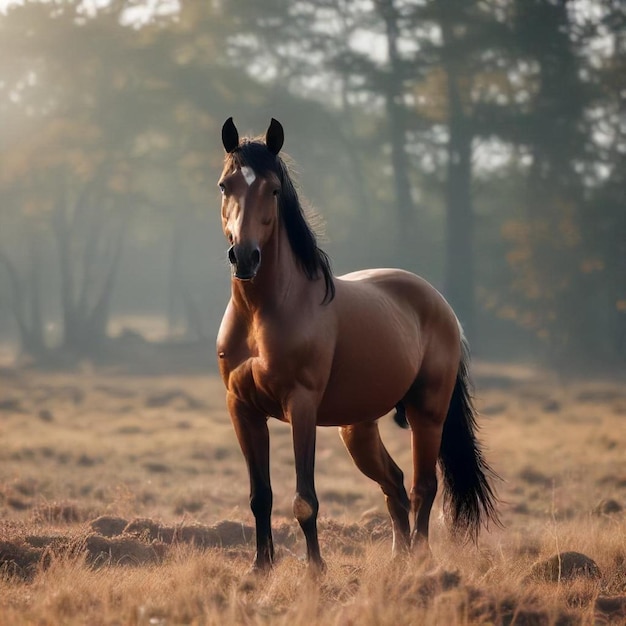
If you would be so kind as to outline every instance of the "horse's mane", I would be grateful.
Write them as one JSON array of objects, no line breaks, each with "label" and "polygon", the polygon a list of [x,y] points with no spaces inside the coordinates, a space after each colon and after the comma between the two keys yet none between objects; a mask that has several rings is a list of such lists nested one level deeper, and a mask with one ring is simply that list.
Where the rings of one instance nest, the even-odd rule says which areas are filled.
[{"label": "horse's mane", "polygon": [[329,302],[334,298],[335,288],[329,256],[317,246],[317,238],[307,220],[288,168],[280,156],[274,155],[263,142],[255,140],[243,140],[226,158],[226,164],[235,167],[249,166],[258,176],[265,177],[271,172],[276,174],[281,184],[281,193],[279,197],[279,215],[286,230],[291,248],[301,269],[311,281],[323,276],[326,290],[323,302]]}]

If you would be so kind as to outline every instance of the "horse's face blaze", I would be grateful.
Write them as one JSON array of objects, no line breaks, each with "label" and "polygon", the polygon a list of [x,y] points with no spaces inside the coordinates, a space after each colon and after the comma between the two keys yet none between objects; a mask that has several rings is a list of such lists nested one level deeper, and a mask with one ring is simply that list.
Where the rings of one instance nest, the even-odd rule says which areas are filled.
[{"label": "horse's face blaze", "polygon": [[222,194],[221,216],[223,232],[231,245],[228,254],[235,278],[246,281],[254,278],[260,267],[263,247],[270,238],[278,218],[278,203],[280,184],[277,176],[271,172],[267,177],[260,177],[250,167],[244,166],[223,173],[218,184]]}]

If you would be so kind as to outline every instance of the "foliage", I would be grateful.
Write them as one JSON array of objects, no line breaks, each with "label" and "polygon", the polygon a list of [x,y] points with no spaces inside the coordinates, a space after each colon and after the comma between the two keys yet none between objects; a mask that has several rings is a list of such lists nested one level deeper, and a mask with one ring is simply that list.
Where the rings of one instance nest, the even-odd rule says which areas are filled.
[{"label": "foliage", "polygon": [[10,312],[26,352],[45,352],[51,344],[47,327],[60,323],[59,344],[78,354],[94,355],[105,345],[112,315],[131,311],[166,310],[172,333],[180,322],[195,336],[213,336],[223,302],[212,295],[228,280],[221,260],[224,248],[211,193],[221,165],[220,124],[232,114],[242,127],[264,128],[270,116],[280,118],[287,130],[286,148],[298,162],[303,190],[328,220],[329,249],[338,269],[372,265],[403,265],[442,286],[477,345],[493,350],[519,326],[517,354],[525,352],[529,337],[536,336],[548,358],[569,363],[592,356],[596,363],[622,362],[626,353],[625,216],[623,194],[626,172],[623,81],[626,11],[611,0],[453,2],[393,0],[199,3],[191,0],[152,3],[150,10],[116,0],[99,6],[79,0],[51,4],[31,0],[0,13],[0,98],[2,167],[0,171],[0,312]]}]

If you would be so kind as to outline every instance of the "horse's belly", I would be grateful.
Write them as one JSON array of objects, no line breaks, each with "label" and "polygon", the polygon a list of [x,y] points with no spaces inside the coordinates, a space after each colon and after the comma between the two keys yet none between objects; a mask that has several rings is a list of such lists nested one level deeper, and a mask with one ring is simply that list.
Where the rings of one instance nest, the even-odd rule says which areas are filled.
[{"label": "horse's belly", "polygon": [[[382,276],[389,275],[389,280],[381,280],[381,272],[364,272],[353,274],[350,280],[337,281],[337,300],[339,327],[334,359],[327,387],[318,411],[318,425],[339,425],[375,419],[390,411],[406,394],[417,376],[423,355],[422,330],[418,308],[415,304],[415,277],[409,278],[406,273],[383,272]],[[394,282],[407,283],[407,289],[396,288]]]},{"label": "horse's belly", "polygon": [[390,411],[402,398],[406,393],[412,381],[408,380],[403,386],[395,381],[383,387],[378,386],[379,381],[374,381],[370,383],[352,385],[344,383],[338,391],[331,390],[325,396],[319,408],[317,422],[318,426],[337,426],[378,419]]},{"label": "horse's belly", "polygon": [[339,425],[376,419],[390,411],[402,399],[417,376],[421,357],[417,327],[402,336],[394,336],[382,329],[368,338],[362,338],[354,344],[350,351],[345,351],[336,358],[332,368],[331,373],[318,413],[318,425]]},{"label": "horse's belly", "polygon": [[417,376],[418,365],[416,360],[412,363],[380,359],[378,363],[372,364],[354,362],[350,367],[334,372],[329,382],[318,412],[318,425],[339,425],[376,419],[389,412],[402,399]]}]

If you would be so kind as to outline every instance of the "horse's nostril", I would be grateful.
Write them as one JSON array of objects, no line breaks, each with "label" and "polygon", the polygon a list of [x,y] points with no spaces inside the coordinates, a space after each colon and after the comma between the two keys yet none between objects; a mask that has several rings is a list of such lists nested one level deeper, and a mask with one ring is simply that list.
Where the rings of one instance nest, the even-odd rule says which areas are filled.
[{"label": "horse's nostril", "polygon": [[252,252],[251,255],[251,259],[253,266],[258,266],[260,263],[261,254],[259,249],[255,248]]},{"label": "horse's nostril", "polygon": [[234,246],[231,246],[228,251],[228,258],[230,262],[232,265],[236,265],[237,261],[236,255],[234,250]]}]

